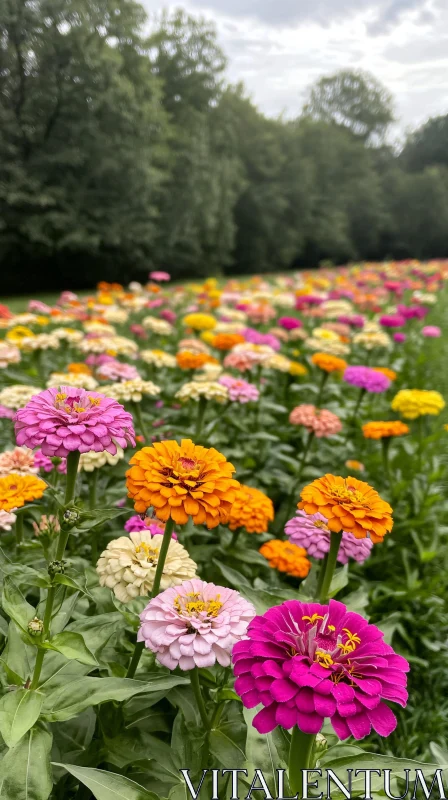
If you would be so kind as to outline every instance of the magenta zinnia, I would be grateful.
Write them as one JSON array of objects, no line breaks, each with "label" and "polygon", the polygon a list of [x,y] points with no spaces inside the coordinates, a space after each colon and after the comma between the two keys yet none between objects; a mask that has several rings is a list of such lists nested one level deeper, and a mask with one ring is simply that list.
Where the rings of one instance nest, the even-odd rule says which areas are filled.
[{"label": "magenta zinnia", "polygon": [[39,447],[44,455],[50,456],[67,457],[70,452],[77,451],[84,453],[91,451],[101,452],[105,450],[114,455],[118,445],[123,448],[130,444],[135,447],[135,438],[132,416],[116,401],[96,392],[90,392],[74,387],[63,386],[45,390],[32,397],[25,407],[19,409],[16,415],[15,430],[17,443],[33,449]]},{"label": "magenta zinnia", "polygon": [[232,648],[246,633],[248,625],[255,615],[255,608],[236,591],[194,578],[174,587],[167,589],[152,599],[140,615],[141,625],[138,635],[138,641],[145,642],[146,647],[157,654],[157,661],[172,670],[179,666],[181,670],[210,667],[216,662],[225,667],[230,665]]},{"label": "magenta zinnia", "polygon": [[262,707],[252,722],[259,733],[268,733],[278,726],[289,729],[297,725],[305,733],[314,734],[320,731],[325,719],[329,719],[340,740],[352,736],[361,740],[373,730],[382,736],[388,736],[396,727],[396,716],[383,701],[394,701],[405,707],[407,701],[406,674],[410,665],[386,643],[383,633],[360,615],[349,611],[343,603],[333,600],[326,605],[291,600],[270,609],[262,616],[255,617],[249,625],[247,638],[233,646],[234,673],[237,677],[235,688],[246,708]]}]

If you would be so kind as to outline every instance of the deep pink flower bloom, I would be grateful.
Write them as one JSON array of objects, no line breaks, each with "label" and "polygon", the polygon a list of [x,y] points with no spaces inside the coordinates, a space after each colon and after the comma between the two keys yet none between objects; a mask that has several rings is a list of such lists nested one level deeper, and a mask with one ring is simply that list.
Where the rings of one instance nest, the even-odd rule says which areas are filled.
[{"label": "deep pink flower bloom", "polygon": [[259,391],[257,387],[250,383],[242,379],[235,378],[231,376],[225,375],[219,378],[219,383],[227,387],[228,388],[229,398],[232,402],[238,402],[244,404],[253,401],[257,401],[259,398]]},{"label": "deep pink flower bloom", "polygon": [[365,323],[364,317],[360,315],[342,315],[338,317],[337,321],[342,323],[347,324],[355,328],[363,328]]},{"label": "deep pink flower bloom", "polygon": [[176,321],[177,317],[176,313],[170,309],[163,309],[160,313],[160,317],[165,320],[171,324],[172,324]]},{"label": "deep pink flower bloom", "polygon": [[[143,530],[148,530],[153,535],[163,535],[164,531],[164,525],[158,520],[147,517],[143,518],[139,515],[133,515],[128,519],[124,525],[124,529],[129,533],[135,532],[139,532]],[[171,537],[177,541],[177,534],[173,532]]]},{"label": "deep pink flower bloom", "polygon": [[99,366],[97,370],[97,377],[104,380],[117,381],[124,381],[131,380],[141,377],[136,367],[126,363],[122,363],[117,360],[113,360]]},{"label": "deep pink flower bloom", "polygon": [[278,351],[281,349],[281,343],[279,339],[275,336],[271,334],[264,334],[252,328],[247,328],[242,331],[242,334],[247,342],[257,345],[265,345],[270,346],[273,350]]},{"label": "deep pink flower bloom", "polygon": [[439,326],[424,326],[422,329],[422,335],[426,337],[434,338],[438,338],[441,336],[442,332]]},{"label": "deep pink flower bloom", "polygon": [[135,436],[132,417],[117,401],[95,392],[90,392],[74,387],[64,386],[45,390],[33,396],[27,405],[17,411],[15,419],[15,430],[17,443],[34,449],[40,447],[44,455],[51,456],[67,457],[70,452],[77,451],[82,453],[92,451],[101,452],[105,450],[114,455],[117,451],[117,444],[125,449],[128,443],[135,447]]},{"label": "deep pink flower bloom", "polygon": [[157,654],[157,661],[172,670],[179,666],[181,670],[190,670],[196,667],[212,667],[217,661],[223,667],[230,666],[232,647],[246,634],[249,623],[256,613],[253,606],[236,591],[194,578],[184,582],[179,586],[169,588],[152,599],[140,615],[141,625],[137,637],[138,641],[144,641],[147,648]]},{"label": "deep pink flower bloom", "polygon": [[397,305],[397,313],[406,318],[407,319],[411,319],[413,318],[422,320],[428,313],[429,309],[423,306],[415,305],[408,306],[404,305]]},{"label": "deep pink flower bloom", "polygon": [[393,338],[395,342],[400,343],[402,343],[406,341],[407,337],[407,335],[403,333],[399,332],[397,332],[393,334]]},{"label": "deep pink flower bloom", "polygon": [[[50,458],[44,454],[41,450],[37,450],[34,454],[34,462],[35,466],[47,473],[52,471],[55,467],[55,466]],[[57,466],[57,471],[62,474],[66,474],[67,470],[67,466],[66,459],[62,459],[60,463]]]},{"label": "deep pink flower bloom", "polygon": [[149,278],[154,281],[162,282],[165,281],[170,281],[171,277],[170,274],[164,271],[153,271],[149,273]]},{"label": "deep pink flower bloom", "polygon": [[299,310],[307,306],[318,305],[322,304],[324,298],[314,295],[308,294],[310,295],[301,295],[296,298],[296,302],[295,307]]},{"label": "deep pink flower bloom", "polygon": [[380,316],[380,324],[384,327],[388,327],[395,328],[402,327],[406,322],[405,317],[398,314],[388,314]]},{"label": "deep pink flower bloom", "polygon": [[15,411],[6,407],[2,405],[0,405],[0,418],[10,419],[13,420],[15,416]]},{"label": "deep pink flower bloom", "polygon": [[287,330],[294,330],[292,329],[303,327],[302,321],[294,317],[282,317],[277,320],[279,325]]},{"label": "deep pink flower bloom", "polygon": [[143,326],[137,323],[135,323],[130,325],[130,331],[138,338],[143,339],[143,340],[148,338],[147,332],[146,331]]},{"label": "deep pink flower bloom", "polygon": [[338,416],[329,410],[323,409],[317,409],[313,404],[303,404],[294,408],[289,415],[289,421],[291,424],[305,427],[309,432],[313,432],[317,438],[329,437],[340,432],[342,428],[342,424]]},{"label": "deep pink flower bloom", "polygon": [[164,301],[163,298],[156,298],[146,303],[146,307],[151,309],[153,308],[157,308],[163,305]]},{"label": "deep pink flower bloom", "polygon": [[[328,527],[326,518],[318,512],[311,515],[302,510],[297,510],[296,515],[286,523],[285,533],[293,543],[306,549],[308,554],[318,559],[323,559],[330,549],[331,533]],[[365,561],[371,553],[373,542],[368,538],[358,539],[349,532],[343,531],[337,561],[345,565],[350,558],[361,563]]]},{"label": "deep pink flower bloom", "polygon": [[386,391],[392,382],[384,374],[366,366],[349,366],[345,371],[343,375],[344,381],[352,385],[363,389],[368,392],[375,393],[380,393]]},{"label": "deep pink flower bloom", "polygon": [[246,708],[253,708],[261,703],[264,708],[254,717],[253,724],[259,733],[268,733],[278,726],[289,729],[296,725],[305,733],[314,734],[320,731],[325,719],[329,719],[338,737],[344,740],[351,735],[360,740],[373,730],[382,736],[388,736],[397,726],[395,715],[383,701],[394,701],[405,707],[407,700],[406,673],[409,669],[408,662],[385,643],[382,632],[357,613],[349,612],[343,603],[333,600],[327,605],[289,600],[254,618],[248,627],[248,638],[237,643],[233,650],[234,673],[237,677],[235,688]]}]

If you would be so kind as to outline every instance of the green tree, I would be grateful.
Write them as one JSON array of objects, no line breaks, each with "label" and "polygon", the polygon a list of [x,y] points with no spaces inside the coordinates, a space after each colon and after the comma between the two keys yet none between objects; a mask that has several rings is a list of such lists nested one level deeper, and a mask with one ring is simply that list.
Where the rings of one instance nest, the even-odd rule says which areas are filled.
[{"label": "green tree", "polygon": [[422,126],[410,135],[407,140],[400,159],[406,169],[416,171],[424,169],[429,166],[434,166],[443,165],[448,167],[448,114],[430,119]]},{"label": "green tree", "polygon": [[394,118],[392,97],[386,88],[370,73],[359,70],[342,70],[332,75],[320,78],[311,88],[304,109],[304,114],[316,120],[335,124],[347,129],[365,142],[383,139],[388,127]]},{"label": "green tree", "polygon": [[[0,255],[3,260],[30,258],[53,266],[47,281],[74,285],[92,282],[91,263],[96,258],[110,277],[117,277],[125,262],[143,265],[153,240],[157,201],[165,168],[166,115],[160,104],[160,82],[152,72],[142,30],[146,18],[142,8],[131,0],[0,0],[0,124],[2,132],[0,143]],[[45,273],[39,274],[40,287],[46,281]],[[77,277],[72,275],[76,263]]]}]

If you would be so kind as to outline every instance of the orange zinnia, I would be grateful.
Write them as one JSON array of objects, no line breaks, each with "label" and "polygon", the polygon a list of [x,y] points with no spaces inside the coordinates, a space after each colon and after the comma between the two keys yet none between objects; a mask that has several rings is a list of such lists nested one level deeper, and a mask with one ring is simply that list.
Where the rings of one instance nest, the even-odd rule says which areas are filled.
[{"label": "orange zinnia", "polygon": [[180,445],[173,440],[156,443],[151,447],[146,447],[137,452],[130,461],[131,467],[126,473],[128,494],[134,501],[134,508],[139,513],[145,513],[148,508],[152,506],[158,519],[164,522],[171,518],[178,524],[185,524],[191,516],[195,524],[206,524],[208,528],[213,528],[222,523],[227,523],[231,509],[239,483],[231,477],[236,468],[223,455],[213,448],[208,449],[194,444],[190,439],[183,439]]},{"label": "orange zinnia", "polygon": [[269,562],[269,566],[294,577],[303,578],[307,577],[311,567],[311,563],[306,556],[306,550],[303,548],[289,542],[280,540],[273,539],[263,544],[259,551]]},{"label": "orange zinnia", "polygon": [[238,344],[242,344],[245,342],[245,338],[242,335],[234,333],[219,333],[210,338],[210,344],[216,349],[223,351],[231,350],[235,346]]},{"label": "orange zinnia", "polygon": [[182,369],[198,369],[202,367],[207,363],[218,363],[217,360],[205,353],[195,353],[188,351],[181,351],[176,354],[176,359],[178,366]]},{"label": "orange zinnia", "polygon": [[397,373],[393,370],[386,367],[373,367],[374,371],[380,372],[383,374],[392,381],[396,380],[397,376]]},{"label": "orange zinnia", "polygon": [[328,373],[337,372],[343,372],[348,366],[345,360],[329,354],[318,352],[311,357],[311,362],[318,367]]},{"label": "orange zinnia", "polygon": [[20,475],[11,473],[5,477],[0,478],[0,510],[7,511],[24,506],[26,502],[30,502],[42,497],[44,491],[47,487],[46,483],[35,475]]},{"label": "orange zinnia", "polygon": [[67,371],[72,374],[81,374],[92,375],[92,371],[88,365],[82,362],[72,362],[67,366]]},{"label": "orange zinnia", "polygon": [[229,529],[234,530],[241,528],[245,528],[248,533],[263,533],[267,531],[269,523],[274,519],[274,507],[270,498],[258,489],[241,484],[236,493],[235,499],[230,512],[229,523]]},{"label": "orange zinnia", "polygon": [[392,421],[374,421],[366,423],[362,427],[364,437],[370,439],[380,439],[388,437],[399,436],[409,433],[409,426],[398,420]]},{"label": "orange zinnia", "polygon": [[357,538],[365,538],[369,535],[373,542],[377,543],[382,541],[386,533],[391,531],[393,524],[391,506],[380,497],[378,493],[369,484],[352,477],[343,477],[327,474],[305,487],[301,493],[302,502],[298,503],[298,508],[302,509],[308,514],[321,513],[327,520],[328,528],[334,532],[345,531],[351,533]]}]

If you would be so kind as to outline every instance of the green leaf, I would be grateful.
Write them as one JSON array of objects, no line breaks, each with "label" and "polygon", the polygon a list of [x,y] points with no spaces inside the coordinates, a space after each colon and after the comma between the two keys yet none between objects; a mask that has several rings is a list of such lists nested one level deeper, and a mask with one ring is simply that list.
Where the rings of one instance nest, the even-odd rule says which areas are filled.
[{"label": "green leaf", "polygon": [[57,573],[59,574],[54,575],[53,582],[57,584],[67,586],[76,590],[77,591],[90,596],[89,590],[71,577],[67,575]]},{"label": "green leaf", "polygon": [[2,658],[0,658],[0,663],[5,673],[8,684],[12,685],[21,686],[25,683],[25,678],[21,676],[12,669],[9,666],[6,661]]},{"label": "green leaf", "polygon": [[347,585],[348,581],[348,564],[345,564],[344,566],[336,570],[331,581],[329,592],[329,597],[333,597]]},{"label": "green leaf", "polygon": [[49,642],[45,642],[42,646],[46,649],[54,650],[60,653],[70,660],[76,660],[83,664],[87,665],[98,666],[98,661],[87,647],[81,634],[67,631],[65,631],[53,637]]},{"label": "green leaf", "polygon": [[103,702],[114,700],[118,702],[124,701],[138,693],[148,691],[148,686],[140,681],[116,678],[101,678],[83,677],[61,687],[46,697],[42,712],[42,717],[49,722],[69,720],[88,707],[97,705]]},{"label": "green leaf", "polygon": [[128,778],[121,775],[97,769],[88,768],[75,766],[70,764],[55,764],[55,766],[63,767],[72,775],[89,788],[97,800],[158,800],[158,796]]},{"label": "green leaf", "polygon": [[76,531],[88,531],[93,529],[100,525],[121,515],[128,512],[128,508],[104,508],[88,512],[82,511],[76,525]]},{"label": "green leaf", "polygon": [[35,615],[35,609],[27,602],[25,598],[11,578],[7,576],[4,581],[2,596],[2,608],[17,625],[27,634],[27,630],[28,623]]},{"label": "green leaf", "polygon": [[0,732],[5,742],[9,748],[14,747],[38,719],[43,701],[43,695],[36,691],[27,689],[21,689],[8,693],[0,700]]},{"label": "green leaf", "polygon": [[33,728],[25,734],[18,744],[7,752],[0,763],[0,800],[47,800],[51,793],[53,784],[51,775],[50,756],[52,738],[47,731],[39,728]]},{"label": "green leaf", "polygon": [[233,728],[240,723],[234,721],[225,723],[218,728],[211,731],[209,741],[210,751],[217,763],[223,766],[231,765],[236,768],[242,767],[246,759],[245,751],[237,744],[235,734]]},{"label": "green leaf", "polygon": [[48,576],[44,573],[40,573],[34,569],[28,566],[20,564],[2,564],[0,567],[1,572],[3,572],[5,576],[8,576],[15,581],[18,586],[22,585],[31,586],[37,586],[41,588],[48,588],[50,584]]}]

